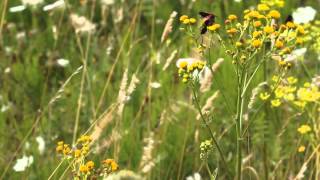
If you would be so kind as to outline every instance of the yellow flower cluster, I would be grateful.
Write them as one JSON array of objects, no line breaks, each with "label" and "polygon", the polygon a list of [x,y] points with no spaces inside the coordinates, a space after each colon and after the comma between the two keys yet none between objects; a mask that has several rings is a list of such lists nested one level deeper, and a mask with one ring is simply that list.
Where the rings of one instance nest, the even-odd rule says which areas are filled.
[{"label": "yellow flower cluster", "polygon": [[311,131],[311,127],[308,125],[304,125],[300,126],[297,130],[300,134],[305,134]]},{"label": "yellow flower cluster", "polygon": [[69,145],[70,144],[66,144],[62,141],[60,141],[57,143],[56,152],[59,153],[60,153],[64,155],[69,155],[71,153],[71,149]]},{"label": "yellow flower cluster", "polygon": [[[204,23],[201,28],[206,28],[204,32],[207,30],[217,36],[221,43],[227,43],[232,42],[231,47],[225,45],[223,46],[230,56],[232,56],[234,64],[240,63],[241,64],[246,63],[249,58],[255,53],[256,53],[264,47],[270,49],[270,53],[279,57],[276,62],[281,69],[287,70],[291,68],[292,64],[289,62],[285,61],[286,57],[299,45],[304,44],[304,37],[306,33],[304,27],[291,22],[287,22],[284,24],[277,24],[277,22],[281,22],[281,13],[274,8],[284,5],[284,1],[277,0],[275,1],[264,1],[255,8],[250,10],[248,9],[243,12],[243,19],[234,14],[230,14],[225,21],[224,27],[225,31],[220,30],[222,25],[215,23],[214,20],[210,20],[210,25],[206,26]],[[186,24],[192,24],[198,21],[186,15],[182,15],[180,18],[181,23]],[[222,33],[227,34],[231,41],[221,38]],[[203,53],[205,48],[211,48],[201,44],[200,44]],[[184,80],[186,83],[188,79],[188,74],[181,74],[187,76]]]},{"label": "yellow flower cluster", "polygon": [[114,172],[118,170],[119,168],[118,164],[116,163],[114,159],[107,159],[102,162],[103,163],[104,171],[105,172],[108,174],[112,172]]},{"label": "yellow flower cluster", "polygon": [[80,165],[79,170],[81,173],[86,174],[93,170],[94,168],[94,162],[92,161],[88,161],[87,163]]},{"label": "yellow flower cluster", "polygon": [[[274,98],[274,99],[271,100],[271,104],[273,107],[277,107],[281,105],[282,102],[290,102],[296,106],[302,109],[309,103],[316,103],[316,104],[320,102],[320,92],[319,88],[316,84],[308,83],[308,82],[303,85],[303,87],[297,87],[296,85],[298,81],[298,79],[292,76],[288,77],[289,78],[284,79],[277,85],[278,81],[280,81],[280,77],[276,76],[273,76],[272,80],[273,80],[272,90]],[[260,94],[260,99],[265,100],[266,100],[272,95],[267,92],[263,92],[261,93]]]},{"label": "yellow flower cluster", "polygon": [[196,19],[194,18],[190,18],[186,15],[182,15],[182,17],[181,15],[179,19],[181,23],[186,24],[195,24],[196,23]]},{"label": "yellow flower cluster", "polygon": [[187,83],[188,81],[193,79],[193,73],[196,71],[200,72],[204,67],[205,66],[205,62],[200,60],[198,60],[191,58],[186,58],[184,59],[179,59],[177,62],[177,67],[179,68],[178,72],[180,77],[182,77],[182,82]]},{"label": "yellow flower cluster", "polygon": [[284,8],[285,2],[284,0],[261,0],[261,3],[267,4],[269,6],[282,8],[283,6]]},{"label": "yellow flower cluster", "polygon": [[76,173],[73,174],[77,177],[83,176],[86,177],[93,175],[101,175],[101,172],[108,174],[115,171],[119,168],[117,163],[112,159],[107,159],[102,162],[103,163],[103,167],[101,168],[95,169],[95,164],[92,160],[86,161],[86,157],[87,157],[90,149],[90,145],[92,141],[91,137],[87,135],[83,135],[77,140],[77,144],[72,148],[71,149],[69,144],[65,144],[62,140],[57,143],[56,151],[60,154],[62,154],[64,158],[71,159],[73,160],[72,171]]}]

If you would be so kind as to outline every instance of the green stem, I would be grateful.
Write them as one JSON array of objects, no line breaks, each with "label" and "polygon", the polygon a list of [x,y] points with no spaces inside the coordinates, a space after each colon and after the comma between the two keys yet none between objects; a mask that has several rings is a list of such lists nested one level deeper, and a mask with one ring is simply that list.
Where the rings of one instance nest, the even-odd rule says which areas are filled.
[{"label": "green stem", "polygon": [[243,91],[243,87],[246,83],[248,74],[247,73],[244,67],[241,72],[238,69],[238,79],[237,98],[237,107],[236,124],[237,144],[237,161],[236,170],[237,174],[236,176],[238,180],[241,180],[242,178],[242,147],[241,149],[242,143],[242,134],[241,136],[242,128],[242,119],[243,115],[244,99],[244,95],[242,95]]},{"label": "green stem", "polygon": [[212,130],[211,129],[202,112],[201,107],[199,103],[199,100],[196,92],[195,89],[194,85],[192,83],[192,89],[194,100],[196,107],[199,112],[201,119],[205,125],[210,134],[211,137],[215,145],[218,150],[219,154],[224,166],[225,166],[225,167],[228,172],[228,167],[223,154],[221,149],[214,135]]}]

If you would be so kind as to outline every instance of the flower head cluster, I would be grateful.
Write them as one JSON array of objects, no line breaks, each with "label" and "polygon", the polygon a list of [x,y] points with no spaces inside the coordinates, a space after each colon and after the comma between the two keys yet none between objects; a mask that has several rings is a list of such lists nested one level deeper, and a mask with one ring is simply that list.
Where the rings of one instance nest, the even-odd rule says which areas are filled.
[{"label": "flower head cluster", "polygon": [[66,156],[69,155],[70,155],[71,151],[70,145],[69,144],[65,144],[63,141],[59,141],[57,144],[56,151],[57,152],[62,154]]},{"label": "flower head cluster", "polygon": [[263,92],[259,95],[262,100],[266,100],[272,95],[273,99],[272,98],[271,103],[272,107],[279,107],[283,102],[287,102],[292,104],[302,109],[309,103],[316,103],[316,104],[320,102],[320,93],[319,86],[318,86],[314,83],[306,83],[301,87],[297,87],[298,79],[292,76],[291,76],[285,79],[281,79],[280,77],[276,76],[273,77],[273,82],[271,86],[272,88],[271,87],[272,94],[268,92]]},{"label": "flower head cluster", "polygon": [[116,163],[114,159],[107,159],[103,161],[103,168],[104,172],[108,174],[114,172],[118,170],[119,168],[118,164]]},{"label": "flower head cluster", "polygon": [[202,142],[201,141],[200,147],[200,151],[201,151],[200,155],[200,159],[205,160],[203,159],[207,159],[213,148],[212,140],[206,140]]},{"label": "flower head cluster", "polygon": [[195,24],[196,23],[196,19],[194,18],[190,18],[186,15],[182,15],[182,17],[181,15],[179,19],[181,23],[186,24]]},{"label": "flower head cluster", "polygon": [[308,125],[304,125],[300,126],[297,130],[300,134],[305,134],[311,131],[311,127]]},{"label": "flower head cluster", "polygon": [[285,3],[285,1],[283,0],[261,0],[261,2],[268,5],[268,6],[279,7],[280,8],[284,7]]},{"label": "flower head cluster", "polygon": [[73,162],[72,169],[73,167],[72,172],[73,170],[75,176],[78,177],[84,176],[85,177],[94,176],[99,175],[97,176],[108,174],[117,170],[118,169],[118,165],[114,160],[110,159],[104,160],[103,162],[103,166],[99,168],[95,168],[95,163],[91,160],[86,160],[88,155],[89,155],[90,147],[92,140],[91,136],[86,135],[82,135],[77,141],[76,145],[75,145],[71,149],[69,144],[65,144],[63,141],[59,141],[57,144],[56,150],[58,153],[63,155],[63,158],[70,159],[72,159],[72,164]]},{"label": "flower head cluster", "polygon": [[81,173],[86,174],[90,173],[90,170],[91,172],[94,168],[94,162],[93,161],[89,161],[84,164],[80,165],[79,170]]},{"label": "flower head cluster", "polygon": [[202,71],[205,65],[205,62],[200,60],[198,60],[194,58],[181,58],[180,60],[179,58],[176,64],[179,69],[178,72],[180,77],[182,77],[182,80],[185,84],[186,83],[190,80],[193,80],[196,75],[201,71]]}]

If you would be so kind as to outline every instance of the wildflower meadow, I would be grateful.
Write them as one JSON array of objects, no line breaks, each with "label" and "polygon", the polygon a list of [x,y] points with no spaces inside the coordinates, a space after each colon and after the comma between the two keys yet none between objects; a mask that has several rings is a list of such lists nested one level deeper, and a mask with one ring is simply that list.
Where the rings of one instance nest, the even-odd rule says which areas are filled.
[{"label": "wildflower meadow", "polygon": [[61,180],[67,179],[82,180],[294,180],[320,180],[320,0],[314,0],[95,0],[0,0],[0,11],[0,180],[36,179]]}]

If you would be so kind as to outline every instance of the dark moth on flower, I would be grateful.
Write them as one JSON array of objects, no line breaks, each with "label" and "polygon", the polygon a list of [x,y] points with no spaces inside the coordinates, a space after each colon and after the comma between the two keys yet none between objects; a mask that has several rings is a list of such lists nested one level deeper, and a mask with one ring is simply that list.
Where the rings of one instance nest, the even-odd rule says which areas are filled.
[{"label": "dark moth on flower", "polygon": [[216,17],[215,15],[211,13],[204,12],[200,11],[202,12],[199,12],[199,14],[203,19],[204,21],[201,28],[201,34],[205,34],[207,31],[207,27],[213,25],[215,21],[215,17]]}]

